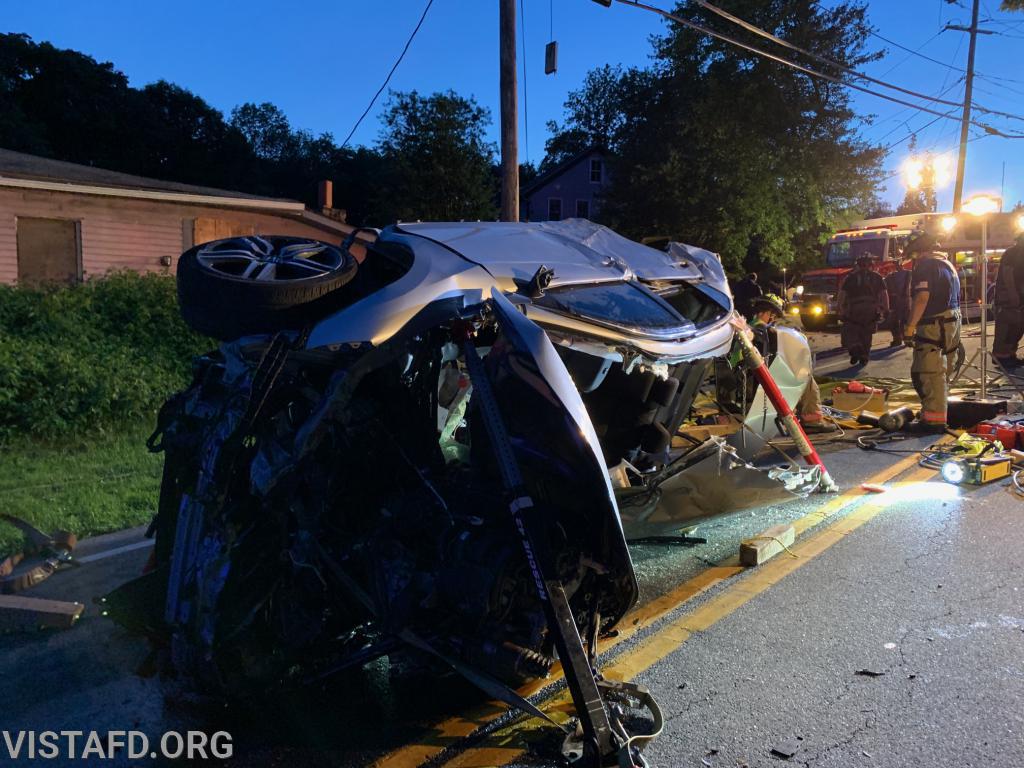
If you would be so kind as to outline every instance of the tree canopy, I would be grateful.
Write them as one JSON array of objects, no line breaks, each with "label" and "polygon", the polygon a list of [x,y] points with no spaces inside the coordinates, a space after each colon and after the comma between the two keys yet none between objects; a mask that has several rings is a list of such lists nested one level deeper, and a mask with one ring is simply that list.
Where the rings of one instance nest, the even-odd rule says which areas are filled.
[{"label": "tree canopy", "polygon": [[378,143],[385,169],[377,203],[388,219],[419,219],[442,220],[495,218],[494,146],[484,139],[491,115],[488,110],[451,91],[424,96],[413,90],[409,93],[392,93],[382,119],[383,126]]},{"label": "tree canopy", "polygon": [[[797,74],[793,70],[676,24],[653,41],[653,63],[645,69],[600,68],[590,73],[583,86],[567,99],[565,119],[547,146],[554,160],[582,144],[604,143],[611,151],[609,184],[601,215],[609,224],[634,237],[666,235],[717,250],[731,270],[768,264],[783,266],[816,260],[823,233],[873,204],[882,153],[858,137],[860,118],[851,107],[846,88]],[[814,0],[731,0],[717,5],[805,49],[854,68],[873,58],[864,45],[870,30],[863,5],[848,1],[826,9]],[[678,4],[674,13],[752,43],[757,39],[693,4]]]},{"label": "tree canopy", "polygon": [[449,92],[430,95],[393,93],[377,147],[339,148],[329,133],[317,135],[293,127],[284,113],[272,103],[245,103],[233,108],[229,118],[194,93],[164,80],[135,89],[114,65],[19,34],[0,34],[0,147],[140,175],[316,203],[316,183],[323,178],[335,180],[335,204],[346,209],[352,224],[383,226],[397,218],[491,218],[496,210],[497,178],[493,170],[493,150],[483,138],[491,116],[474,101]]}]

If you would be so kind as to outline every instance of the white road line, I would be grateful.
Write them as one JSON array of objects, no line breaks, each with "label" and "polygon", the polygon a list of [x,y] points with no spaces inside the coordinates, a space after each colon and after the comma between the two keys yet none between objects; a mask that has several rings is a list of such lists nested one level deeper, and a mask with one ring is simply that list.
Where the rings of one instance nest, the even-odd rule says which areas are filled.
[{"label": "white road line", "polygon": [[154,540],[150,539],[146,539],[141,541],[107,550],[81,557],[75,557],[74,561],[80,564],[84,564],[108,558],[132,551],[153,546]]}]

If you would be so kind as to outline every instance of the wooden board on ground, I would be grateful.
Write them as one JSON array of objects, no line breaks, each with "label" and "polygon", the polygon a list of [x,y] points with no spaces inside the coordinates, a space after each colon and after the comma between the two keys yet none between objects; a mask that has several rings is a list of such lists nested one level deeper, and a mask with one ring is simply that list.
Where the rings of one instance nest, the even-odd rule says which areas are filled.
[{"label": "wooden board on ground", "polygon": [[712,436],[726,437],[735,433],[740,430],[740,425],[737,421],[729,424],[716,424],[685,427],[681,427],[678,431],[679,436],[687,436],[682,438],[680,443],[676,445],[676,440],[680,440],[680,437],[673,438],[673,447],[682,447],[692,444],[693,440],[704,442]]},{"label": "wooden board on ground", "polygon": [[775,556],[793,544],[795,540],[795,530],[792,524],[781,524],[770,528],[740,544],[740,561],[743,566],[756,566]]},{"label": "wooden board on ground", "polygon": [[70,628],[84,611],[84,605],[80,603],[11,595],[0,595],[0,632],[4,632],[45,628]]}]

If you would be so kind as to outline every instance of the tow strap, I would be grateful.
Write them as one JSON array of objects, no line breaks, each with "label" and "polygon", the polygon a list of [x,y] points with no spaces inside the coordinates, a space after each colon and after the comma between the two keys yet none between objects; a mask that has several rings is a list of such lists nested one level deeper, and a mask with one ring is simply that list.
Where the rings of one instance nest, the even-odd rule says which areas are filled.
[{"label": "tow strap", "polygon": [[0,519],[20,530],[27,538],[29,545],[24,552],[15,553],[0,561],[0,594],[11,594],[31,588],[48,578],[63,565],[74,565],[72,553],[77,543],[76,534],[60,530],[46,534],[20,518],[4,513],[0,513]]}]

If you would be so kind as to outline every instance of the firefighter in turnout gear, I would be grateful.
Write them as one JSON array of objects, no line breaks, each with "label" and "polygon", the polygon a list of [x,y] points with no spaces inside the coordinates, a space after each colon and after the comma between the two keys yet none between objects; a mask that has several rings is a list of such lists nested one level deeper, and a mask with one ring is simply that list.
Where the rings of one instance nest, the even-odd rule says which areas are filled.
[{"label": "firefighter in turnout gear", "polygon": [[[794,410],[806,434],[828,433],[837,431],[837,427],[832,423],[824,419],[821,409],[821,398],[820,391],[812,372]],[[773,293],[754,298],[750,303],[751,316],[750,327],[757,334],[774,333],[774,324],[784,316],[784,301]],[[735,368],[742,356],[741,348],[735,343],[729,359],[730,366]]]},{"label": "firefighter in turnout gear", "polygon": [[899,347],[904,345],[903,331],[909,315],[910,301],[910,290],[911,270],[904,268],[904,262],[901,258],[898,268],[884,278],[889,304],[889,327],[892,334],[892,341],[889,347]]},{"label": "firefighter in turnout gear", "polygon": [[915,431],[925,433],[942,433],[947,427],[947,380],[954,364],[953,353],[959,348],[961,328],[960,297],[960,281],[955,269],[938,250],[939,244],[934,237],[922,233],[908,244],[905,253],[915,258],[911,281],[912,301],[904,336],[913,346],[911,378],[922,405],[919,420],[914,426]]},{"label": "firefighter in turnout gear", "polygon": [[872,257],[862,256],[856,260],[856,267],[845,279],[839,291],[839,313],[841,321],[841,345],[849,352],[851,365],[867,365],[872,343],[872,338],[878,323],[887,313],[889,308],[888,297],[883,277],[871,269]]},{"label": "firefighter in turnout gear", "polygon": [[1006,250],[1001,257],[994,291],[993,302],[995,317],[995,328],[992,351],[998,362],[1005,368],[1016,368],[1024,363],[1017,355],[1017,350],[1024,332],[1024,231],[1017,235],[1015,244]]}]

